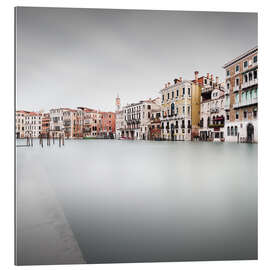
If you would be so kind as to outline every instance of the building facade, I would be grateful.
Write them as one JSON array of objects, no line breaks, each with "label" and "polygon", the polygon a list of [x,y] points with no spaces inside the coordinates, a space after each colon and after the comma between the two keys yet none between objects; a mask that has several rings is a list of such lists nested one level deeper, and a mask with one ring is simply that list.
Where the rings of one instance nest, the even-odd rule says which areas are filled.
[{"label": "building facade", "polygon": [[169,83],[171,82],[166,83],[164,88],[160,90],[161,96],[161,138],[164,140],[191,140],[191,133],[192,129],[191,122],[191,106],[192,102],[191,98],[192,88],[193,83],[187,80],[183,80],[182,80],[181,76],[179,79],[174,79],[174,84]]},{"label": "building facade", "polygon": [[225,70],[226,77],[225,88],[225,108],[226,112],[225,131],[225,140],[231,142],[258,142],[258,128],[257,126],[258,110],[258,48],[257,46],[226,63],[223,67]]},{"label": "building facade", "polygon": [[25,132],[24,137],[29,137],[38,138],[40,135],[42,131],[42,113],[32,112],[28,112],[25,116]]},{"label": "building facade", "polygon": [[25,138],[25,117],[29,112],[21,110],[17,111],[16,112],[16,120],[15,118],[16,124],[16,137],[17,139],[24,138]]},{"label": "building facade", "polygon": [[225,116],[224,103],[225,105],[224,84],[220,83],[218,77],[216,77],[216,83],[212,80],[208,80],[202,88],[201,93],[201,97],[200,120],[200,130],[199,128],[200,136],[200,140],[205,141],[224,141],[224,134]]},{"label": "building facade", "polygon": [[42,136],[47,136],[49,134],[50,130],[50,114],[48,113],[44,113],[42,116],[42,132],[41,130]]},{"label": "building facade", "polygon": [[125,137],[131,139],[145,140],[149,140],[150,138],[149,128],[151,123],[151,118],[152,112],[160,111],[160,98],[151,99],[145,100],[135,103],[129,104],[123,107],[124,115],[124,127],[121,131],[121,137]]}]

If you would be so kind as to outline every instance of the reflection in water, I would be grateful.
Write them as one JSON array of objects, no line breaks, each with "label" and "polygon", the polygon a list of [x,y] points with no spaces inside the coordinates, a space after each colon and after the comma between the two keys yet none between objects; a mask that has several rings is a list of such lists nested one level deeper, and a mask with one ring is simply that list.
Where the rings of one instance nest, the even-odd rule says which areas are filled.
[{"label": "reflection in water", "polygon": [[[41,148],[37,145],[32,148],[17,148],[18,168],[18,181],[23,181],[24,170],[37,170],[41,167],[44,178],[53,189],[82,252],[85,260],[89,263],[115,262],[166,261],[197,260],[251,259],[257,259],[257,145],[217,143],[185,142],[158,142],[103,140],[83,140],[79,141],[66,141],[65,146],[60,148],[55,146]],[[29,196],[28,193],[20,196]]]}]

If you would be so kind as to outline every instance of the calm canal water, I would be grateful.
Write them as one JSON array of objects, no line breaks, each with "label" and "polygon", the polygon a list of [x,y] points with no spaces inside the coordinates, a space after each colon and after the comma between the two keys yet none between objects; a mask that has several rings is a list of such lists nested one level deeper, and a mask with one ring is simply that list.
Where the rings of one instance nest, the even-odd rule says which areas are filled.
[{"label": "calm canal water", "polygon": [[[34,196],[35,188],[22,188],[27,175],[36,175],[32,181],[42,180],[52,188],[83,255],[84,260],[88,263],[197,260],[257,259],[257,145],[225,143],[125,141],[111,140],[71,140],[65,142],[65,146],[60,148],[57,143],[53,146],[47,147],[45,142],[43,149],[38,145],[38,141],[34,141],[34,147],[17,147],[17,167],[18,195],[21,199]],[[32,201],[39,200],[38,195]],[[23,143],[17,140],[17,144]]]}]

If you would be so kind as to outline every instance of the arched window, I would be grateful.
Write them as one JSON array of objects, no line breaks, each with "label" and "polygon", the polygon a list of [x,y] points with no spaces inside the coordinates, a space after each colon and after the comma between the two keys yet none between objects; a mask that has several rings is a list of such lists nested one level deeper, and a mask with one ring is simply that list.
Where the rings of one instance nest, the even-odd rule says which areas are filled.
[{"label": "arched window", "polygon": [[234,129],[232,125],[231,130],[231,136],[234,136]]},{"label": "arched window", "polygon": [[237,131],[237,126],[235,126],[235,136],[237,136],[238,130]]},{"label": "arched window", "polygon": [[227,136],[230,136],[230,127],[227,127]]},{"label": "arched window", "polygon": [[207,120],[207,124],[209,127],[210,123],[210,117],[208,117]]},{"label": "arched window", "polygon": [[175,107],[173,102],[171,105],[171,115],[174,115],[174,111]]}]

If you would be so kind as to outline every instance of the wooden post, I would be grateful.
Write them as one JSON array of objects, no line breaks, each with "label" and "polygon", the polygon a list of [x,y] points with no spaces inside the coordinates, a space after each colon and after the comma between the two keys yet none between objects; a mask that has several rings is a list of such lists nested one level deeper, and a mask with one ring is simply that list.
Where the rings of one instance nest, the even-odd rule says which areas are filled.
[{"label": "wooden post", "polygon": [[41,133],[41,145],[43,149],[43,135]]},{"label": "wooden post", "polygon": [[64,135],[63,133],[62,144],[64,147]]},{"label": "wooden post", "polygon": [[31,146],[33,146],[33,138],[31,133],[30,137],[31,141]]},{"label": "wooden post", "polygon": [[59,133],[59,147],[61,147],[61,135]]}]

